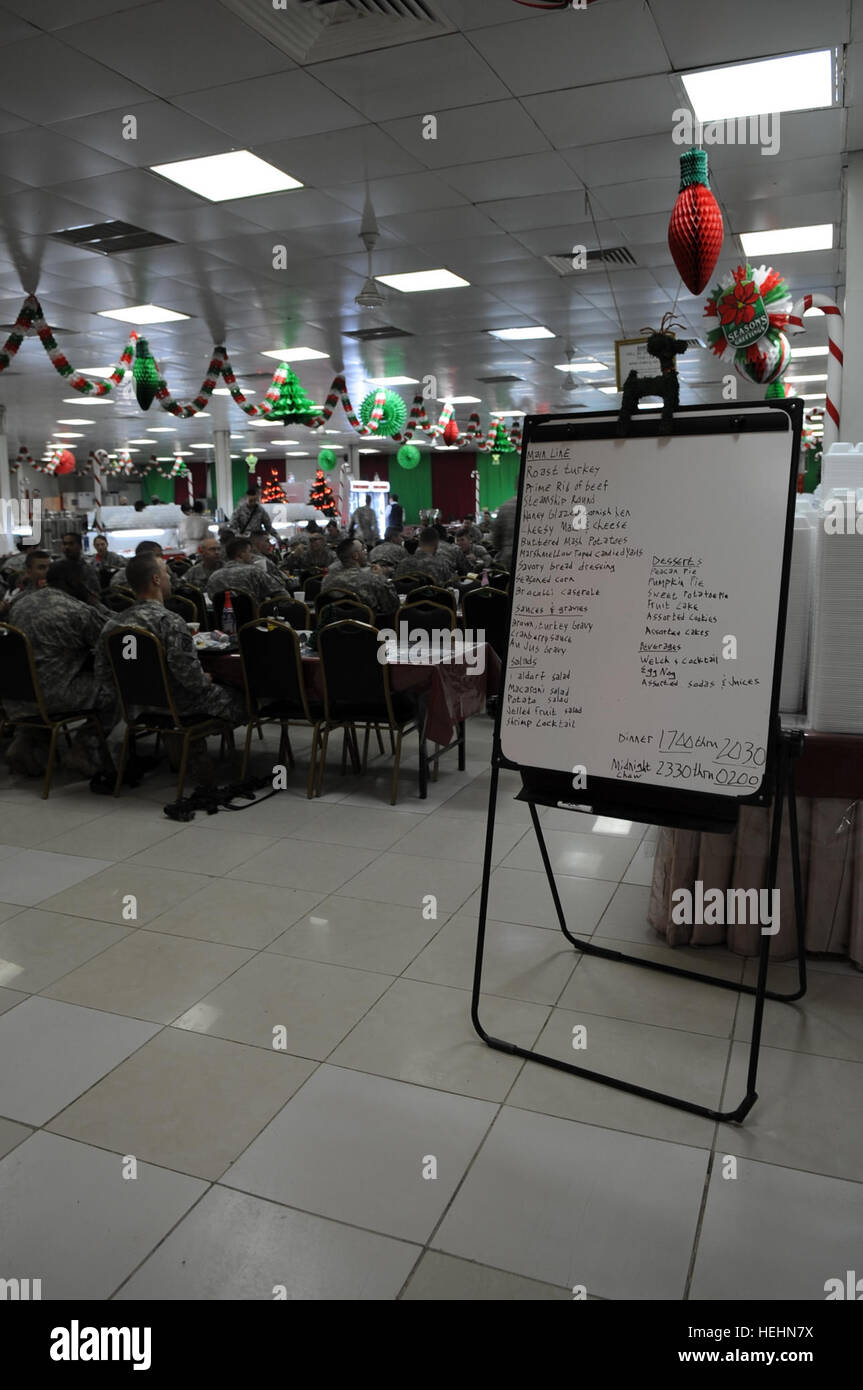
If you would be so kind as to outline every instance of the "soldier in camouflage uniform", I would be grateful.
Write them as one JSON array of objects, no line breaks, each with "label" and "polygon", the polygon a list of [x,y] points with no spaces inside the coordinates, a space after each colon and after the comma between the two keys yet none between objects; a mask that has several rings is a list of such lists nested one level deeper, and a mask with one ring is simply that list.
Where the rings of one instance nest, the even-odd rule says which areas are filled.
[{"label": "soldier in camouflage uniform", "polygon": [[398,594],[392,583],[384,577],[377,567],[367,565],[364,547],[358,542],[345,540],[338,547],[338,558],[342,566],[337,572],[329,571],[323,582],[317,605],[322,607],[328,591],[334,589],[347,590],[369,606],[376,616],[391,617],[399,606]]},{"label": "soldier in camouflage uniform", "polygon": [[61,538],[61,546],[64,559],[76,568],[78,581],[87,589],[98,597],[101,591],[101,586],[96,571],[84,560],[81,536],[78,532],[67,532]]},{"label": "soldier in camouflage uniform", "polygon": [[284,577],[272,557],[272,543],[269,535],[265,532],[257,532],[251,538],[251,563],[262,570],[272,578],[284,583]]},{"label": "soldier in camouflage uniform", "polygon": [[[136,557],[146,553],[151,553],[161,557],[163,553],[161,545],[156,541],[143,540],[136,545],[135,553]],[[127,567],[124,562],[122,569],[117,571],[113,576],[109,587],[113,589],[129,587],[126,572]]]},{"label": "soldier in camouflage uniform", "polygon": [[120,554],[109,549],[109,544],[105,536],[99,535],[94,538],[93,545],[93,554],[88,557],[88,561],[98,573],[101,568],[113,570],[124,566],[125,560]]},{"label": "soldier in camouflage uniform", "polygon": [[509,571],[512,561],[512,551],[514,538],[517,497],[513,497],[502,504],[492,525],[490,545],[495,549],[495,563],[500,569]]},{"label": "soldier in camouflage uniform", "polygon": [[399,576],[403,574],[427,575],[430,583],[442,587],[447,587],[451,578],[451,569],[447,562],[437,555],[439,540],[438,532],[432,527],[426,527],[420,531],[417,549],[413,556],[406,555],[397,567],[394,576],[397,584]]},{"label": "soldier in camouflage uniform", "polygon": [[[113,614],[100,633],[103,640],[113,631],[131,626],[145,628],[161,639],[173,698],[180,716],[200,715],[224,720],[232,727],[245,721],[244,702],[239,692],[213,683],[212,678],[204,672],[187,625],[182,618],[165,607],[164,600],[171,592],[170,575],[164,560],[152,554],[145,554],[129,562],[128,573],[136,595],[136,603],[121,613]],[[105,688],[114,691],[113,675],[105,641],[100,639],[96,655],[96,679]]]},{"label": "soldier in camouflage uniform", "polygon": [[243,500],[233,512],[230,522],[230,528],[237,536],[244,535],[248,536],[261,530],[265,530],[275,537],[276,533],[269,516],[261,502],[261,489],[255,486],[250,486]]},{"label": "soldier in camouflage uniform", "polygon": [[394,568],[404,559],[406,553],[401,542],[402,531],[397,527],[389,527],[386,532],[384,541],[375,546],[369,554],[369,564],[384,564]]},{"label": "soldier in camouflage uniform", "polygon": [[228,542],[226,563],[211,574],[207,582],[206,591],[211,597],[229,590],[250,595],[258,604],[277,594],[286,594],[284,578],[280,575],[278,579],[273,578],[263,569],[250,563],[252,553],[249,538],[239,536]]},{"label": "soldier in camouflage uniform", "polygon": [[198,554],[200,558],[182,577],[182,582],[204,590],[208,580],[215,572],[223,566],[222,548],[219,541],[214,536],[202,541],[198,548]]},{"label": "soldier in camouflage uniform", "polygon": [[18,579],[16,587],[0,603],[0,620],[13,621],[9,616],[14,610],[16,604],[24,595],[45,587],[47,574],[52,562],[49,552],[39,549],[29,549],[23,571]]},{"label": "soldier in camouflage uniform", "polygon": [[468,571],[467,563],[461,551],[454,543],[440,539],[436,558],[443,560],[449,568],[451,580],[466,575]]}]

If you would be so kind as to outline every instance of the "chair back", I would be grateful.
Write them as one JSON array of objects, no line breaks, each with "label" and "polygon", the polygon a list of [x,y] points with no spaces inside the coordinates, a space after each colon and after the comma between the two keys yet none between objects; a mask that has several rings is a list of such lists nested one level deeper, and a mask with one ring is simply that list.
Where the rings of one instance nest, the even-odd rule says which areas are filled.
[{"label": "chair back", "polygon": [[198,612],[195,604],[191,599],[173,591],[165,601],[165,606],[168,610],[177,614],[186,622],[194,622],[199,621]]},{"label": "chair back", "polygon": [[308,578],[303,582],[304,600],[307,605],[315,601],[320,593],[321,587],[323,580],[319,574]]},{"label": "chair back", "polygon": [[353,597],[338,597],[329,602],[330,590],[325,596],[326,602],[319,600],[317,619],[317,624],[319,628],[332,623],[351,619],[374,626],[374,617],[372,609],[366,604]]},{"label": "chair back", "polygon": [[397,591],[401,593],[410,594],[418,587],[429,587],[429,577],[427,574],[407,573],[393,576],[393,584]]},{"label": "chair back", "polygon": [[192,561],[188,559],[174,559],[168,562],[168,566],[171,573],[179,578],[183,576],[192,566]]},{"label": "chair back", "polygon": [[[231,590],[232,607],[238,629],[257,618],[258,614],[257,604],[251,595],[235,590]],[[214,619],[216,628],[220,628],[222,619],[225,601],[225,591],[213,594]]]},{"label": "chair back", "polygon": [[499,658],[503,658],[506,649],[508,630],[509,596],[498,589],[489,587],[479,587],[463,595],[462,604],[465,627],[485,632],[485,639],[495,652]]},{"label": "chair back", "polygon": [[503,591],[507,591],[509,586],[511,576],[509,572],[502,570],[497,570],[491,569],[488,574],[488,585],[493,588]]},{"label": "chair back", "polygon": [[259,613],[260,618],[275,617],[283,619],[293,628],[300,631],[308,631],[312,628],[311,614],[308,606],[302,601],[285,598],[275,597],[264,601],[260,606]]},{"label": "chair back", "polygon": [[416,602],[432,603],[449,607],[455,614],[457,607],[457,600],[450,590],[442,587],[427,583],[413,588],[408,595],[408,601],[411,605]]},{"label": "chair back", "polygon": [[210,624],[209,611],[207,607],[204,591],[200,588],[190,583],[182,583],[175,587],[174,592],[176,596],[190,601],[195,609],[195,617],[190,621],[198,621],[202,631],[208,631]]},{"label": "chair back", "polygon": [[401,621],[406,622],[411,630],[423,630],[427,632],[443,629],[453,631],[456,626],[456,616],[452,608],[443,604],[413,601],[398,608],[393,625],[398,633]]},{"label": "chair back", "polygon": [[170,689],[162,641],[147,629],[130,624],[118,628],[103,636],[124,719],[127,723],[131,722],[130,711],[135,707],[169,713],[175,726],[181,724]]},{"label": "chair back", "polygon": [[111,590],[109,589],[103,593],[100,599],[102,605],[113,612],[120,612],[132,606],[135,602],[134,597],[126,592],[115,589]]},{"label": "chair back", "polygon": [[13,702],[37,704],[42,719],[47,722],[47,713],[45,709],[31,645],[28,637],[24,632],[6,623],[0,623],[0,703]]},{"label": "chair back", "polygon": [[270,711],[290,717],[310,719],[303,677],[299,640],[293,627],[278,617],[259,619],[240,628],[238,634],[238,643],[242,664],[249,716],[265,715]]},{"label": "chair back", "polygon": [[379,646],[378,631],[375,627],[351,620],[326,625],[318,632],[318,649],[320,657],[325,717],[327,721],[349,720],[357,722],[394,722],[387,667],[378,660]]}]

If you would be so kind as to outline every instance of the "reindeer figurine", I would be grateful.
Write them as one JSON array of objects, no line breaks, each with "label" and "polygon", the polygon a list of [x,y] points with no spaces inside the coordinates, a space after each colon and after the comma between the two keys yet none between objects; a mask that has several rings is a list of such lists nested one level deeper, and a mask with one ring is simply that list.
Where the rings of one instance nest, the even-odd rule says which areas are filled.
[{"label": "reindeer figurine", "polygon": [[675,363],[675,356],[687,350],[687,341],[677,339],[671,329],[682,326],[673,319],[673,313],[669,312],[663,315],[659,330],[647,328],[641,331],[650,334],[646,344],[647,352],[658,359],[660,366],[660,375],[640,378],[634,369],[625,380],[622,396],[622,403],[617,422],[617,435],[628,434],[633,413],[641,399],[646,396],[659,395],[663,399],[662,422],[670,434],[673,413],[679,406],[679,383]]}]

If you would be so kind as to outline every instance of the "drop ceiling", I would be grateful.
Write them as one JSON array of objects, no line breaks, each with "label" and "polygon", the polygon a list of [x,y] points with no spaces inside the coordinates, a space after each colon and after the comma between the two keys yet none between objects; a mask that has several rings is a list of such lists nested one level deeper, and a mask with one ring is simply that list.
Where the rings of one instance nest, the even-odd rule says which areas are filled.
[{"label": "drop ceiling", "polygon": [[[863,116],[852,100],[861,76],[860,6],[845,0],[725,0],[599,0],[585,11],[535,12],[506,0],[434,0],[432,37],[393,37],[392,46],[353,52],[342,37],[325,60],[297,63],[273,36],[279,10],[253,26],[246,0],[0,0],[0,322],[13,322],[26,291],[36,290],[70,360],[81,368],[115,363],[125,339],[124,325],[97,316],[99,311],[152,302],[191,316],[146,332],[178,398],[197,394],[214,342],[226,341],[237,375],[260,399],[274,366],[261,350],[304,345],[330,354],[298,368],[307,393],[321,401],[336,370],[343,367],[356,405],[374,376],[436,377],[437,395],[478,395],[482,411],[608,407],[609,397],[585,381],[575,393],[561,390],[567,349],[614,364],[614,338],[633,335],[674,307],[688,337],[703,336],[702,301],[682,290],[664,238],[676,192],[680,148],[671,139],[673,111],[685,103],[678,74],[694,67],[827,47],[837,47],[846,62],[845,107],[782,116],[780,152],[768,158],[752,147],[712,147],[712,183],[726,219],[722,271],[740,261],[739,232],[809,222],[834,222],[834,251],[785,256],[780,267],[797,295],[809,289],[841,298],[843,287],[843,168],[847,151],[863,145]],[[213,398],[207,421],[177,421],[119,398],[111,406],[65,405],[72,393],[32,338],[0,381],[12,456],[24,444],[37,456],[63,416],[90,417],[76,452],[117,447],[165,423],[177,432],[155,438],[186,446],[222,424],[258,447],[262,436],[227,398]],[[147,166],[245,148],[303,182],[303,189],[214,204],[149,171]],[[373,261],[377,275],[444,267],[471,282],[468,288],[409,295],[390,289],[380,310],[363,312],[353,303],[366,275],[366,255],[358,235],[367,183],[382,232]],[[118,218],[173,243],[106,256],[51,239],[52,232]],[[560,278],[545,258],[578,244],[627,247],[636,264]],[[680,361],[684,402],[716,400],[723,366],[702,350]],[[555,339],[501,343],[488,329],[545,324]],[[409,335],[368,342],[346,335],[388,324]],[[807,343],[826,341],[821,319],[807,327]],[[287,247],[287,270],[273,269],[274,246]],[[437,139],[423,138],[426,115],[437,117]],[[127,115],[137,119],[137,140],[122,136]],[[741,397],[761,394],[741,381]],[[308,446],[308,431],[287,431]]]}]

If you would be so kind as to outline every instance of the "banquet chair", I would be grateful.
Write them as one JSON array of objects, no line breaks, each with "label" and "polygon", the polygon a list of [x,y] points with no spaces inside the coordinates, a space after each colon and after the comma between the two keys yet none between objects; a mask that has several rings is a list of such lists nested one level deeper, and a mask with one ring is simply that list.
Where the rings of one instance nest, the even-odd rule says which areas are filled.
[{"label": "banquet chair", "polygon": [[0,708],[0,738],[7,728],[46,729],[50,734],[49,751],[41,799],[49,798],[53,775],[58,734],[62,730],[68,746],[70,742],[69,727],[89,725],[95,730],[103,749],[107,753],[102,725],[94,711],[69,711],[48,713],[44,700],[29,638],[23,631],[5,623],[0,623],[0,706],[7,702],[34,704],[38,712],[30,715],[10,717],[4,708]]},{"label": "banquet chair", "polygon": [[[258,615],[257,605],[252,596],[240,591],[231,590],[232,606],[235,617],[237,629],[254,620]],[[220,630],[225,600],[225,592],[213,594],[213,604],[215,628]]]},{"label": "banquet chair", "polygon": [[392,691],[388,666],[379,661],[379,633],[375,627],[351,620],[325,625],[318,633],[324,712],[317,790],[320,795],[325,770],[328,736],[331,731],[342,728],[356,750],[356,724],[366,725],[363,763],[365,767],[371,725],[382,725],[389,729],[394,746],[391,805],[397,802],[398,775],[403,739],[406,734],[416,731],[419,739],[419,796],[426,797],[428,777],[423,718],[418,715],[416,702],[405,693]]},{"label": "banquet chair", "polygon": [[188,559],[174,559],[168,562],[168,566],[171,573],[174,577],[181,578],[192,566],[192,561]]},{"label": "banquet chair", "polygon": [[455,596],[449,589],[428,583],[411,589],[407,598],[409,605],[418,602],[429,602],[450,607],[455,615],[457,608],[457,601]]},{"label": "banquet chair", "polygon": [[307,795],[313,797],[323,708],[320,702],[309,701],[305,689],[299,642],[296,630],[282,619],[268,616],[239,628],[238,639],[246,697],[248,718],[241,777],[246,778],[253,728],[264,723],[278,723],[282,729],[277,762],[283,763],[287,753],[288,765],[293,768],[294,760],[289,737],[290,723],[309,725],[313,732]]},{"label": "banquet chair", "polygon": [[[125,729],[114,792],[118,797],[124,774],[130,742],[138,734],[176,734],[183,739],[176,798],[182,797],[191,740],[216,734],[226,735],[226,722],[204,714],[180,715],[171,692],[163,646],[160,639],[147,629],[129,625],[113,630],[103,638],[120,704]],[[124,658],[124,643],[129,636],[136,638],[135,660]]]},{"label": "banquet chair", "polygon": [[340,594],[330,602],[330,590],[325,597],[327,601],[319,606],[317,618],[317,624],[319,628],[331,623],[351,619],[374,626],[372,609],[356,597]]},{"label": "banquet chair", "polygon": [[113,612],[121,612],[134,605],[136,601],[134,595],[125,591],[109,590],[101,594],[100,601],[103,606]]},{"label": "banquet chair", "polygon": [[265,600],[260,606],[259,613],[260,618],[275,617],[283,619],[293,628],[300,631],[310,631],[312,626],[310,608],[303,601],[277,597]]},{"label": "banquet chair", "polygon": [[186,622],[198,622],[199,618],[197,607],[192,599],[173,591],[165,601],[165,607],[170,611],[177,614]]},{"label": "banquet chair", "polygon": [[302,584],[304,596],[304,601],[308,606],[316,600],[320,591],[323,580],[322,576],[319,574],[307,578]]},{"label": "banquet chair", "polygon": [[407,572],[393,577],[393,584],[397,591],[409,595],[418,587],[429,587],[429,578],[428,574],[420,574]]},{"label": "banquet chair", "polygon": [[488,573],[488,586],[504,592],[508,591],[511,576],[508,571],[497,569],[490,569]]},{"label": "banquet chair", "polygon": [[184,582],[178,584],[173,591],[175,595],[191,601],[196,611],[195,618],[190,620],[199,622],[201,631],[206,632],[210,627],[210,617],[206,602],[204,590],[190,583]]},{"label": "banquet chair", "polygon": [[452,631],[456,626],[456,616],[452,607],[442,603],[412,600],[397,609],[393,625],[398,633],[401,621],[407,622],[409,629],[421,629],[428,632],[443,628]]},{"label": "banquet chair", "polygon": [[508,629],[509,597],[500,590],[489,586],[474,589],[464,595],[462,601],[464,626],[484,633],[484,638],[502,661],[506,649]]}]

